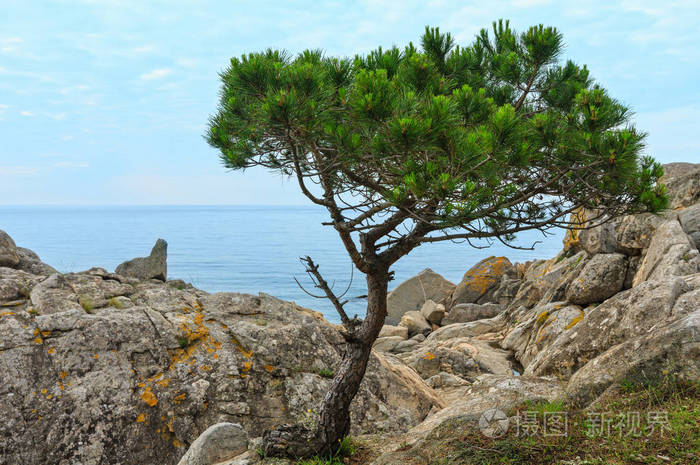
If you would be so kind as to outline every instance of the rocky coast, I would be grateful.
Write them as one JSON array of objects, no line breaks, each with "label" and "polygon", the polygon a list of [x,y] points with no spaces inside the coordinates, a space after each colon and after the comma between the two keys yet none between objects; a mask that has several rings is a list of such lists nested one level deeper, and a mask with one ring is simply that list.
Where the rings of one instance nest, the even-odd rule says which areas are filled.
[{"label": "rocky coast", "polygon": [[[259,463],[256,447],[263,431],[283,423],[311,422],[343,352],[344,340],[337,327],[312,310],[264,294],[208,293],[178,279],[167,279],[167,244],[160,239],[149,256],[128,261],[112,272],[97,267],[80,273],[59,273],[0,230],[0,419],[0,463],[33,465],[162,464],[201,465]],[[659,215],[646,214],[623,216],[596,228],[568,232],[560,253],[551,259],[512,264],[506,257],[488,257],[475,264],[466,264],[462,281],[453,284],[429,269],[400,284],[388,296],[388,320],[376,342],[368,370],[352,409],[352,435],[375,445],[370,461],[377,464],[432,463],[421,452],[446,427],[472,428],[487,409],[507,411],[527,401],[560,401],[586,408],[624,382],[652,380],[669,375],[697,383],[700,372],[700,165],[677,163],[664,166],[671,203],[669,210]],[[584,223],[591,212],[581,211],[577,218]]]}]

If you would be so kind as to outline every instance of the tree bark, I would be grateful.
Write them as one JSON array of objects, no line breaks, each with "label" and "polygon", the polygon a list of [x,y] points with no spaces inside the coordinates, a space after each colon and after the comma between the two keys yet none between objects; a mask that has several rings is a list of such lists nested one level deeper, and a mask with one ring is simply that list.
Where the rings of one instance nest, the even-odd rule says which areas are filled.
[{"label": "tree bark", "polygon": [[271,431],[266,431],[263,436],[263,452],[268,456],[297,458],[331,454],[336,451],[342,439],[347,436],[350,430],[350,405],[358,391],[366,370],[372,347],[384,323],[387,309],[388,270],[383,268],[379,270],[374,270],[367,274],[368,300],[366,318],[357,330],[355,339],[347,343],[341,363],[324,398],[319,414],[318,422],[315,431],[310,431],[299,425],[286,425]]}]

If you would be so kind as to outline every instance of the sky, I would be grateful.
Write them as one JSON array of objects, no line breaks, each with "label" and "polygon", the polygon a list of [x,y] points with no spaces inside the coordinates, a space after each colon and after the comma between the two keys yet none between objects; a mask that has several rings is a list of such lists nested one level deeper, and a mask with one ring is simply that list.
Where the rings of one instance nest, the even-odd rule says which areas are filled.
[{"label": "sky", "polygon": [[588,66],[594,78],[633,110],[636,126],[649,133],[647,152],[661,162],[688,161],[700,163],[700,27],[700,4],[698,0],[564,1],[546,0],[474,1],[419,0],[303,1],[54,0],[0,0],[0,205],[52,204],[72,205],[255,204],[308,204],[292,181],[261,169],[227,173],[203,138],[208,116],[215,112],[219,89],[219,75],[231,57],[271,47],[297,52],[321,47],[330,55],[352,56],[369,52],[376,47],[416,43],[427,24],[452,33],[460,44],[469,44],[480,29],[503,17],[518,31],[539,23],[558,27],[567,45],[563,56]]}]

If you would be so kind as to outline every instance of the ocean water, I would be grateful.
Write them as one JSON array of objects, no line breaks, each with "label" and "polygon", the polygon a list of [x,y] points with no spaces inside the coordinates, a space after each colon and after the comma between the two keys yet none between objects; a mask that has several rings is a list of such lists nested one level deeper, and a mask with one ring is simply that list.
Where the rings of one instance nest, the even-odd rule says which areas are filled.
[{"label": "ocean water", "polygon": [[[134,257],[147,255],[158,237],[168,241],[168,277],[183,279],[208,292],[229,291],[252,293],[264,292],[322,312],[330,321],[340,321],[331,304],[324,299],[314,299],[300,289],[294,281],[295,276],[309,291],[319,293],[312,286],[298,257],[308,255],[312,257],[329,283],[335,283],[335,290],[342,292],[347,287],[351,274],[351,263],[335,231],[331,227],[320,224],[328,219],[325,210],[312,206],[185,206],[112,207],[0,206],[0,228],[10,234],[18,245],[34,250],[42,260],[62,272],[81,271],[97,265],[111,271],[120,263]],[[504,255],[514,262],[554,256],[561,248],[562,230],[554,230],[552,235],[545,237],[540,232],[530,231],[518,235],[518,244],[525,247],[541,240],[532,251],[511,249],[497,242],[487,249],[476,249],[465,243],[446,242],[422,245],[394,265],[395,280],[390,283],[390,289],[428,267],[456,284],[468,268],[481,259],[490,255]],[[355,297],[366,294],[365,276],[356,271],[347,296],[352,298],[345,308],[349,314],[364,315],[365,299]]]}]

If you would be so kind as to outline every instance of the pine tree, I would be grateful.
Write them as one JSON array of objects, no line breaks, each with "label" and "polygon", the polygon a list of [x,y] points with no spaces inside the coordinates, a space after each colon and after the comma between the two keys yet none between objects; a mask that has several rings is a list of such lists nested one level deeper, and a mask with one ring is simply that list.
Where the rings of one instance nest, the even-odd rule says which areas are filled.
[{"label": "pine tree", "polygon": [[630,123],[630,110],[593,81],[586,67],[558,60],[563,48],[562,36],[555,28],[538,25],[518,34],[503,20],[494,23],[491,34],[484,28],[469,47],[458,47],[451,35],[427,26],[420,45],[378,50],[353,59],[329,57],[317,50],[307,50],[293,58],[284,51],[272,50],[231,59],[230,66],[221,74],[222,88],[218,112],[210,118],[207,141],[218,150],[225,167],[233,169],[261,166],[295,178],[307,199],[328,209],[330,225],[336,230],[355,267],[366,276],[368,295],[365,319],[349,319],[340,300],[327,285],[311,258],[305,258],[306,267],[334,305],[343,323],[346,351],[322,405],[316,430],[310,431],[299,425],[281,427],[264,435],[264,451],[269,455],[298,457],[331,452],[350,429],[349,407],[364,376],[371,348],[384,322],[391,265],[415,248],[427,243],[451,240],[494,239],[511,246],[518,231],[580,226],[568,219],[580,207],[596,212],[588,227],[622,214],[663,209],[668,204],[663,186],[657,183],[663,169],[650,157],[642,156],[645,136]]}]

